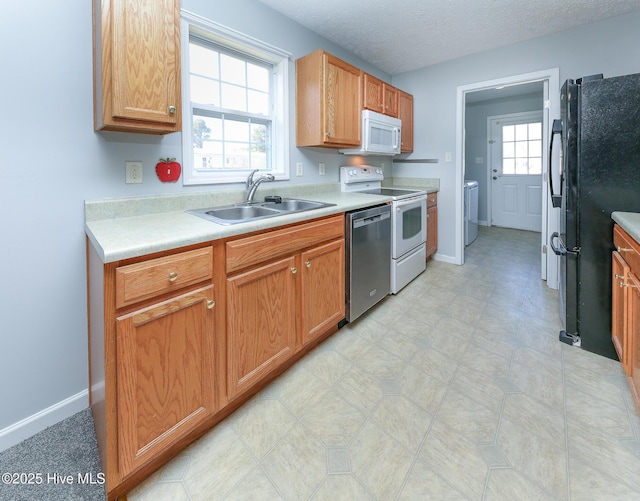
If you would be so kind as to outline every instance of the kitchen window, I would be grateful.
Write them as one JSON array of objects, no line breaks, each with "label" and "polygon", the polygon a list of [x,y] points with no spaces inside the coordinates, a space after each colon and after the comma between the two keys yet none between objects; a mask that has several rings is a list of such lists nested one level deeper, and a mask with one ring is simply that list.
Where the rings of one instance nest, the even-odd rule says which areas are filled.
[{"label": "kitchen window", "polygon": [[278,179],[289,179],[288,76],[289,54],[230,29],[182,11],[182,59],[183,129],[182,133],[183,151],[183,183],[187,185],[244,182],[250,172],[256,169],[273,174]]}]

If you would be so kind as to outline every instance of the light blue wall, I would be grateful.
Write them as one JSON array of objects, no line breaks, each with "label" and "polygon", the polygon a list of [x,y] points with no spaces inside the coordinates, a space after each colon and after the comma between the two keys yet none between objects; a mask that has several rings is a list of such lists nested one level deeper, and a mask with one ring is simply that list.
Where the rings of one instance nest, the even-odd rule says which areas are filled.
[{"label": "light blue wall", "polygon": [[[436,158],[441,161],[437,164],[394,164],[394,176],[440,178],[440,193],[438,199],[439,218],[438,253],[453,259],[455,255],[455,191],[460,188],[456,185],[456,95],[458,87],[486,81],[559,67],[560,71],[560,84],[566,79],[601,73],[608,77],[640,72],[640,15],[640,11],[589,25],[466,57],[394,76],[391,83],[414,95],[414,153],[408,158]],[[444,163],[445,152],[454,152],[453,163]]]},{"label": "light blue wall", "polygon": [[[3,383],[0,411],[0,449],[3,430],[32,417],[37,424],[50,424],[36,415],[60,403],[62,415],[87,404],[87,327],[83,200],[203,190],[158,182],[153,169],[159,157],[182,157],[180,134],[158,137],[93,131],[91,4],[86,0],[66,0],[63,9],[58,1],[36,0],[27,3],[3,2],[0,6],[0,87],[4,99],[0,124],[0,222],[3,289],[0,304],[0,379]],[[445,151],[455,151],[455,94],[457,85],[559,65],[564,77],[600,71],[616,75],[640,70],[638,47],[640,43],[639,15],[602,23],[602,36],[578,31],[398,76],[393,83],[416,95],[416,154],[440,158]],[[253,0],[184,0],[182,7],[291,52],[291,132],[294,136],[294,59],[321,47],[386,80],[389,76]],[[346,159],[337,153],[296,148],[291,144],[290,162],[305,162],[305,176],[290,180],[296,183],[338,181],[338,168]],[[452,224],[448,199],[453,191],[448,167],[437,165],[421,171],[420,175],[443,178],[441,198],[441,247],[448,253],[454,242],[444,226]],[[143,185],[124,185],[124,161],[143,160]],[[319,161],[326,162],[327,176],[318,177],[314,168]],[[551,50],[555,41],[567,44],[558,51]],[[577,44],[588,34],[588,48]],[[628,51],[626,58],[617,58],[623,47]]]},{"label": "light blue wall", "polygon": [[[0,407],[0,451],[7,442],[8,429],[26,419],[37,419],[26,430],[50,423],[34,415],[60,403],[63,407],[52,414],[54,421],[87,406],[87,316],[83,203],[92,199],[240,188],[240,184],[217,187],[184,187],[179,183],[160,183],[153,170],[160,157],[182,158],[180,133],[159,137],[136,134],[98,133],[93,131],[92,20],[90,0],[66,0],[63,9],[58,1],[36,0],[27,3],[0,2],[0,87],[4,100],[0,122],[0,257],[3,285],[0,303],[0,379],[3,383]],[[299,150],[295,145],[295,59],[320,47],[386,80],[391,77],[254,0],[183,0],[182,7],[293,53],[290,66],[291,116],[290,164],[305,163],[305,176],[292,178],[290,183],[338,182],[338,166],[345,162],[344,156],[332,151]],[[143,184],[124,184],[124,164],[127,159],[143,161]],[[326,176],[317,176],[317,162],[326,163]]]}]

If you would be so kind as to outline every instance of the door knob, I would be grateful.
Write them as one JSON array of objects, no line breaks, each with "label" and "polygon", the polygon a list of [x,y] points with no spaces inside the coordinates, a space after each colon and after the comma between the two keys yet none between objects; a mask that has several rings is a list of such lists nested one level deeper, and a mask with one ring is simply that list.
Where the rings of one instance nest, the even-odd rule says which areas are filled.
[{"label": "door knob", "polygon": [[493,176],[492,178],[493,180],[497,180],[499,178],[497,176]]}]

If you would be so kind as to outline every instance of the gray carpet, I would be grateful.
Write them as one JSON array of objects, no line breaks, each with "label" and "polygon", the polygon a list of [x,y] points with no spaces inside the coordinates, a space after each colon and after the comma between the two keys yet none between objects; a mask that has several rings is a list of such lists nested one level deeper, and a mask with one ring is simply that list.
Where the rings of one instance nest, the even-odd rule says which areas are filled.
[{"label": "gray carpet", "polygon": [[0,501],[101,501],[106,499],[97,447],[92,411],[88,408],[44,430],[36,435],[0,453]]}]

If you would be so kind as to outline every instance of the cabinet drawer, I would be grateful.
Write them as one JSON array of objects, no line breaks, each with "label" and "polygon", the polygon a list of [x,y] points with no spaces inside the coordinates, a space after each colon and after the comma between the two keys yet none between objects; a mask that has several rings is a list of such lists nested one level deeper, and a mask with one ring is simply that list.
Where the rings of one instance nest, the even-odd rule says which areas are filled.
[{"label": "cabinet drawer", "polygon": [[618,225],[614,225],[614,244],[622,257],[636,274],[640,272],[640,245],[625,231]]},{"label": "cabinet drawer", "polygon": [[437,192],[433,192],[435,193],[429,193],[427,196],[427,207],[432,207],[437,205]]},{"label": "cabinet drawer", "polygon": [[190,285],[206,280],[211,280],[213,273],[213,254],[211,246],[203,249],[198,249],[121,267],[116,269],[116,309]]},{"label": "cabinet drawer", "polygon": [[340,214],[326,219],[302,225],[290,227],[254,236],[227,242],[226,247],[226,272],[230,273],[274,258],[295,252],[319,243],[344,236],[344,215]]}]

